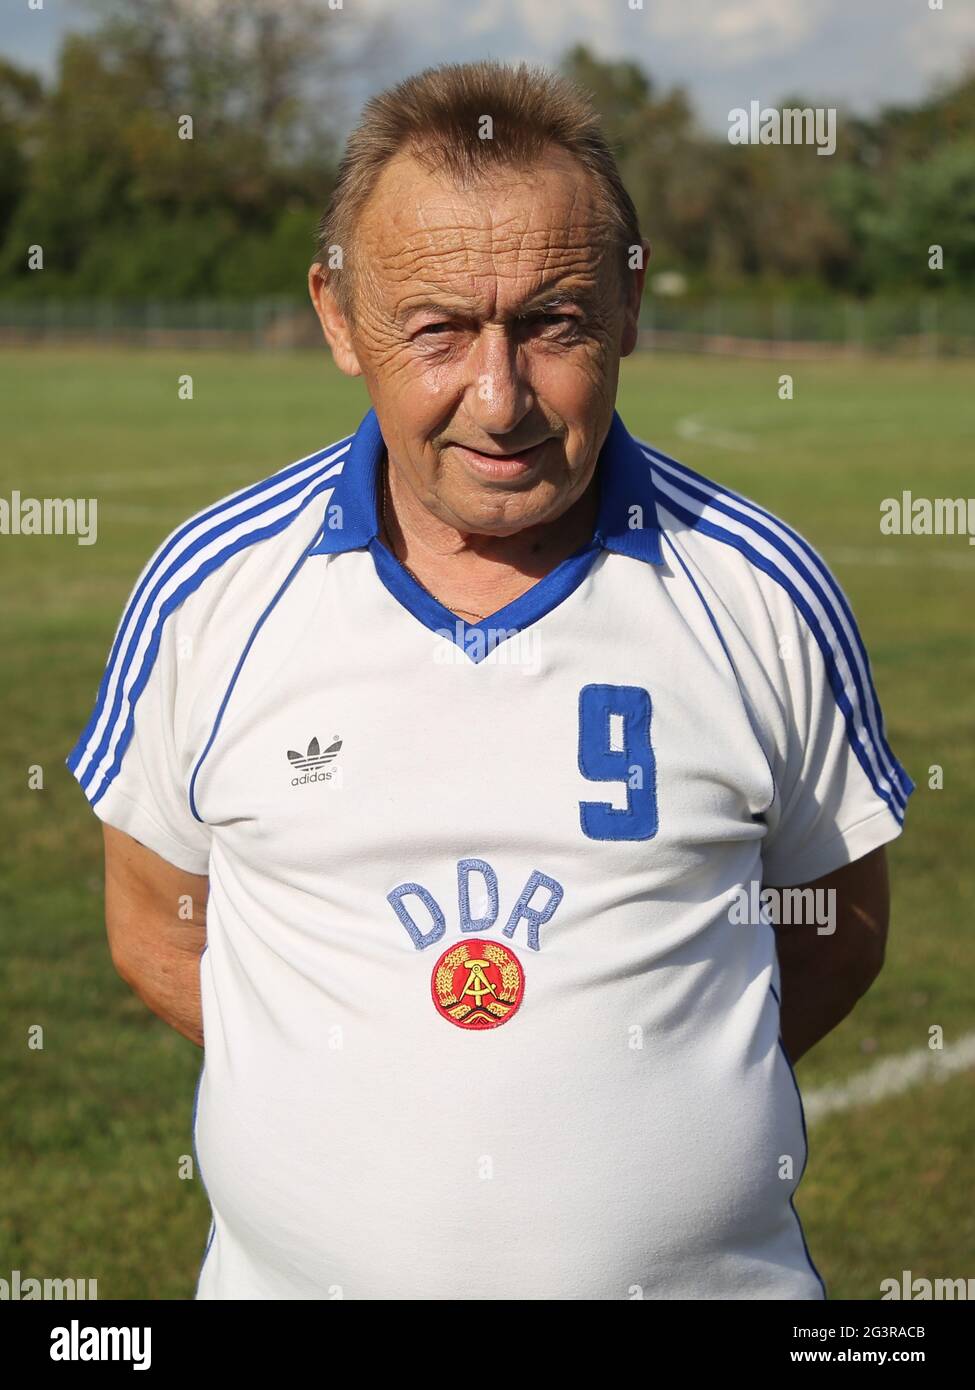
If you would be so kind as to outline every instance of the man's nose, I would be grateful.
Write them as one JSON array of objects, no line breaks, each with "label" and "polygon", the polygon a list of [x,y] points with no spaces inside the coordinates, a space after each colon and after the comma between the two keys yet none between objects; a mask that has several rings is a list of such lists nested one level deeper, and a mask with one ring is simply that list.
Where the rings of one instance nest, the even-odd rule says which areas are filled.
[{"label": "man's nose", "polygon": [[468,414],[486,432],[501,434],[512,431],[534,406],[534,395],[519,358],[518,347],[511,334],[504,328],[490,325],[481,331],[472,360],[474,375],[468,390]]}]

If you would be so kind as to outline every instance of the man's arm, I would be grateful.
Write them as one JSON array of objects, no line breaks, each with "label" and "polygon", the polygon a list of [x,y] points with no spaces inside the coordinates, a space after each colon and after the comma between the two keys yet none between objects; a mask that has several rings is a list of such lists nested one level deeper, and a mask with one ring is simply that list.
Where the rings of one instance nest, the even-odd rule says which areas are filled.
[{"label": "man's arm", "polygon": [[[835,892],[835,898],[816,899],[820,902],[835,902],[835,930],[830,934],[819,934],[816,923],[775,926],[781,977],[781,1035],[787,1052],[793,1064],[846,1017],[879,974],[884,961],[889,913],[889,889],[885,848],[881,846],[854,862],[801,887]],[[779,895],[790,890],[776,888]]]},{"label": "man's arm", "polygon": [[197,875],[181,870],[118,829],[104,823],[106,924],[113,963],[120,976],[153,1012],[200,1047],[204,1046],[199,978],[200,958],[206,942],[206,908],[209,884],[207,875]]}]

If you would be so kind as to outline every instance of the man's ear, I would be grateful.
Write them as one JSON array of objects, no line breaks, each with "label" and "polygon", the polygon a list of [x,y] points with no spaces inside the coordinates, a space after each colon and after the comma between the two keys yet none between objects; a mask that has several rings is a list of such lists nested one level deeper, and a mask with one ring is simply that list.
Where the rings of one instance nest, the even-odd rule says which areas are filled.
[{"label": "man's ear", "polygon": [[651,253],[651,247],[649,241],[643,240],[640,246],[639,264],[627,268],[627,286],[623,333],[621,343],[621,356],[629,356],[634,350],[638,340],[639,320],[648,263]]},{"label": "man's ear", "polygon": [[328,283],[327,276],[321,263],[315,262],[310,267],[308,276],[309,294],[336,365],[344,374],[354,377],[363,374],[353,343],[349,323]]}]

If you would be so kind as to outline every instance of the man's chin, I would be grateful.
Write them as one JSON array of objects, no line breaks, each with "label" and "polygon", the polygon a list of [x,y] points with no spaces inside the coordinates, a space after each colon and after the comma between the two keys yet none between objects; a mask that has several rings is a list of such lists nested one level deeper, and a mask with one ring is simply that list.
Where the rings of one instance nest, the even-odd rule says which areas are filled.
[{"label": "man's chin", "polygon": [[[450,506],[451,524],[461,533],[468,536],[478,535],[486,538],[503,539],[537,527],[545,526],[554,522],[569,508],[563,500],[553,498],[549,489],[544,489],[544,496],[520,496],[517,507],[479,506],[468,496],[458,499],[455,506]],[[493,499],[497,504],[497,492],[493,491]]]}]

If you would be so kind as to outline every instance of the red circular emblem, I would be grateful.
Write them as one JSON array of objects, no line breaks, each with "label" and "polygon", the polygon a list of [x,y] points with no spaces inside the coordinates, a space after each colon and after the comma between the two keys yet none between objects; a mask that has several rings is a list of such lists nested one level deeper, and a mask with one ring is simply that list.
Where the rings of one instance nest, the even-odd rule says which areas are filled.
[{"label": "red circular emblem", "polygon": [[520,1006],[524,993],[524,974],[520,963],[511,950],[496,941],[472,940],[451,947],[442,954],[434,967],[431,982],[432,997],[439,1013],[458,1027],[475,1030],[497,1027],[509,1020]]}]

